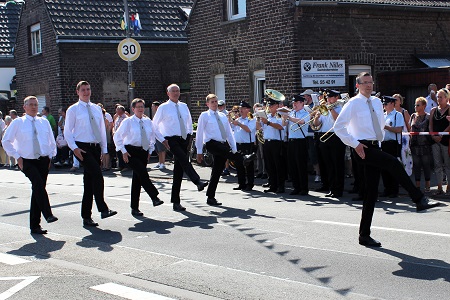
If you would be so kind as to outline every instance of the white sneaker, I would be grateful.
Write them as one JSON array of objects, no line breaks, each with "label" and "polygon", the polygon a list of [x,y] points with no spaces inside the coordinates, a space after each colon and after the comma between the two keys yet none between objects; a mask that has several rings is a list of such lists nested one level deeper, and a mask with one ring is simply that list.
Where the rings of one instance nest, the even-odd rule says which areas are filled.
[{"label": "white sneaker", "polygon": [[159,163],[152,168],[156,169],[160,169],[161,165]]},{"label": "white sneaker", "polygon": [[316,183],[321,182],[321,176],[317,175],[315,176],[315,180],[314,180]]}]

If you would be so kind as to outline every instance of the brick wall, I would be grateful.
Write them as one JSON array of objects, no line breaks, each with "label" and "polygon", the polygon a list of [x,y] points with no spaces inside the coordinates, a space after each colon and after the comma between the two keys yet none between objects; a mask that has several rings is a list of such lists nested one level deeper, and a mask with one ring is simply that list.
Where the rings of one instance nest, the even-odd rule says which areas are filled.
[{"label": "brick wall", "polygon": [[[242,99],[253,99],[252,71],[264,68],[267,88],[273,88],[288,96],[301,90],[300,63],[301,59],[345,59],[346,66],[363,64],[372,66],[375,78],[378,72],[401,70],[424,67],[413,54],[448,54],[450,50],[450,15],[433,11],[405,10],[380,10],[349,6],[342,8],[322,6],[302,7],[295,8],[286,0],[247,0],[247,18],[241,21],[229,22],[224,19],[226,0],[198,0],[191,16],[188,33],[192,100],[204,101],[204,96],[214,90],[210,79],[217,74],[218,65],[224,71],[227,107],[237,103]],[[204,107],[192,107],[193,115],[198,116]],[[348,90],[348,81],[346,87],[336,87],[342,91]],[[418,83],[426,87],[429,83]],[[375,89],[383,89],[377,85]]]}]

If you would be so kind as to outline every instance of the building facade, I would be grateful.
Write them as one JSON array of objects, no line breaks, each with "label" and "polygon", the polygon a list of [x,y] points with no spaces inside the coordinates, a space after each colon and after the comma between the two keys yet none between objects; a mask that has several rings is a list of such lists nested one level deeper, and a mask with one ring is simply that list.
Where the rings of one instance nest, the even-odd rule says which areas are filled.
[{"label": "building facade", "polygon": [[[412,99],[416,94],[426,93],[429,80],[417,82],[412,86],[381,86],[376,80],[381,73],[429,68],[429,58],[439,59],[444,64],[450,65],[450,3],[446,1],[415,1],[339,0],[335,1],[293,0],[196,0],[191,13],[188,29],[191,89],[191,100],[204,102],[204,97],[209,93],[215,93],[225,98],[228,107],[245,99],[252,103],[260,101],[265,88],[275,89],[288,96],[308,88],[318,89],[323,87],[334,88],[351,94],[355,92],[355,76],[363,70],[373,73],[376,83],[375,89],[385,94],[400,92]],[[331,82],[305,86],[304,76],[307,71],[301,68],[302,62],[307,60],[316,61],[342,61],[344,65],[342,76],[344,84],[335,85]],[[443,82],[436,82],[440,87],[450,80],[439,77]],[[201,104],[196,114],[205,109]]]}]

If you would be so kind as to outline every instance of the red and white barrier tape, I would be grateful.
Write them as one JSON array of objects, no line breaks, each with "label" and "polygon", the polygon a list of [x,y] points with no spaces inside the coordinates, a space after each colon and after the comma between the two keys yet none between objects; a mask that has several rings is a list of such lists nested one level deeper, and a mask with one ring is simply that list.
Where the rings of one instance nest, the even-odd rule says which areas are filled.
[{"label": "red and white barrier tape", "polygon": [[402,135],[450,135],[450,132],[402,132]]}]

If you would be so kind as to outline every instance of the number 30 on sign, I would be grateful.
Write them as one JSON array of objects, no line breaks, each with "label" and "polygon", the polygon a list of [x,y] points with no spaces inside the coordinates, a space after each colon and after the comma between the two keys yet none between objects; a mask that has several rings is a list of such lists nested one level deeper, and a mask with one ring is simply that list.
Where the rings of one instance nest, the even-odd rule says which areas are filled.
[{"label": "number 30 on sign", "polygon": [[126,38],[119,43],[118,48],[118,53],[121,58],[126,61],[133,61],[137,59],[140,55],[141,51],[141,47],[137,41],[131,38]]}]

